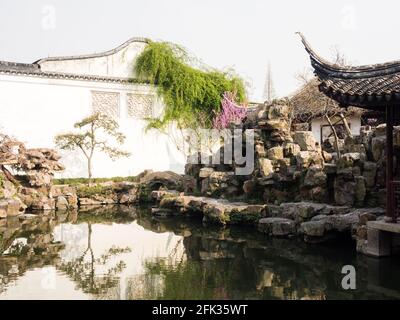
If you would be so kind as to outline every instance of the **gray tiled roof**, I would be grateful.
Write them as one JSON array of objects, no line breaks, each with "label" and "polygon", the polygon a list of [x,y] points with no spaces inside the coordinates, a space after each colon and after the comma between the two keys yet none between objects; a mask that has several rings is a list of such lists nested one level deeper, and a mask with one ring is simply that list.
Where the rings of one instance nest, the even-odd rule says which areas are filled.
[{"label": "gray tiled roof", "polygon": [[302,34],[300,34],[303,43],[310,57],[311,63],[314,69],[314,72],[319,82],[319,89],[328,96],[337,101],[344,106],[352,105],[370,109],[376,109],[381,110],[387,105],[400,104],[400,61],[396,61],[387,63],[353,67],[346,67],[340,66],[327,62],[316,54],[312,49]]},{"label": "gray tiled roof", "polygon": [[115,53],[134,42],[141,42],[148,43],[150,40],[143,38],[132,38],[114,49],[100,53],[73,56],[57,57],[52,57],[41,59],[31,64],[25,63],[18,63],[14,62],[0,61],[0,74],[17,75],[45,78],[75,80],[80,80],[104,82],[119,83],[147,83],[144,81],[140,81],[136,79],[123,78],[106,76],[102,76],[78,74],[59,72],[42,71],[40,67],[40,63],[47,61],[57,61],[77,59],[85,59],[97,57],[107,56]]}]

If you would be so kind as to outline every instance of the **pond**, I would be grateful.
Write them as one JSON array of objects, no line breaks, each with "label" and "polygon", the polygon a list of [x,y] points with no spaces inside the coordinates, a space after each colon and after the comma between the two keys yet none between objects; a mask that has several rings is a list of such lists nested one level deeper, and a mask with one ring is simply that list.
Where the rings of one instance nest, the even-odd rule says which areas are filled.
[{"label": "pond", "polygon": [[[333,245],[308,245],[295,239],[270,239],[251,228],[221,228],[202,224],[201,220],[181,217],[167,218],[155,218],[150,215],[150,208],[124,207],[105,207],[77,212],[30,215],[0,221],[0,299],[387,299],[400,298],[400,278],[395,276],[400,266],[400,261],[396,258],[379,260],[358,255],[349,239]],[[353,265],[356,270],[356,290],[343,290],[341,283],[344,276],[341,272],[344,265]]]}]

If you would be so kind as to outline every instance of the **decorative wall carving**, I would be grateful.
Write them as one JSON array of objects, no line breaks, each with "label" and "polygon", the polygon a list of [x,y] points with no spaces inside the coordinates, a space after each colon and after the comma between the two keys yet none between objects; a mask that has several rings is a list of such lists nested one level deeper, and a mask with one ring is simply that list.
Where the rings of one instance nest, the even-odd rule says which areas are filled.
[{"label": "decorative wall carving", "polygon": [[120,94],[115,92],[92,91],[92,104],[93,112],[95,113],[99,112],[109,116],[115,119],[120,117]]},{"label": "decorative wall carving", "polygon": [[154,97],[151,95],[127,93],[127,113],[129,118],[138,119],[143,119],[148,118],[153,116],[153,111]]}]

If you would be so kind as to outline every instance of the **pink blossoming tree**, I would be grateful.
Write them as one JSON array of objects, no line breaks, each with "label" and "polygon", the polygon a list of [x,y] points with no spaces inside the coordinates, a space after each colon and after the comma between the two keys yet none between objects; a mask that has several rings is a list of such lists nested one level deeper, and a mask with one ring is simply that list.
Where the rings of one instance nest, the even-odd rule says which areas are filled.
[{"label": "pink blossoming tree", "polygon": [[222,108],[221,112],[217,114],[215,118],[214,117],[213,127],[220,130],[228,128],[232,124],[236,124],[241,122],[245,118],[247,114],[247,109],[243,106],[239,106],[236,102],[236,94],[232,92],[225,92],[221,102]]}]

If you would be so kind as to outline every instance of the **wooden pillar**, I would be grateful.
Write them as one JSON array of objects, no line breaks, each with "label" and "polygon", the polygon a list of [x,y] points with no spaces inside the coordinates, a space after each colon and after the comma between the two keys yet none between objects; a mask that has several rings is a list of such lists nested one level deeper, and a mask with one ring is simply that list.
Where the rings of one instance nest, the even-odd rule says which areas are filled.
[{"label": "wooden pillar", "polygon": [[395,211],[395,203],[393,185],[392,183],[393,179],[393,132],[394,112],[392,104],[386,107],[386,188],[387,192],[386,199],[387,199],[386,204],[386,214],[392,222],[396,222]]}]

